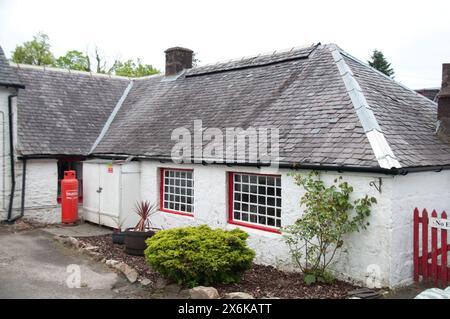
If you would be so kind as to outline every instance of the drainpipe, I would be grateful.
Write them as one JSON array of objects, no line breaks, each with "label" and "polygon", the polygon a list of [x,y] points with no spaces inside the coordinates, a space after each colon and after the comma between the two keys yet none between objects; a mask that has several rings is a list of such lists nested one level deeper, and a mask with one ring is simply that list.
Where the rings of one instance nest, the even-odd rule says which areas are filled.
[{"label": "drainpipe", "polygon": [[[0,111],[2,127],[2,133],[1,131],[2,141],[3,139],[2,145],[1,154],[5,155],[6,151],[6,144],[4,140],[6,136],[5,131],[6,124],[5,126],[5,113],[2,111]],[[2,162],[1,172],[2,178],[2,183],[3,187],[5,187],[6,181],[6,168],[5,159],[3,159]],[[1,209],[6,211],[6,198],[5,193],[6,193],[3,189],[2,194],[2,205]]]},{"label": "drainpipe", "polygon": [[14,130],[13,129],[13,117],[12,102],[13,98],[17,97],[17,94],[13,94],[8,96],[8,105],[9,127],[9,133],[10,155],[10,159],[11,181],[11,185],[9,205],[8,210],[8,214],[7,218],[8,222],[12,220],[13,200],[14,200],[15,186],[16,183],[15,178],[15,162],[14,153],[13,134]]},{"label": "drainpipe", "polygon": [[21,211],[20,215],[13,218],[8,219],[8,223],[12,223],[21,218],[24,216],[25,208],[25,197],[26,177],[26,170],[27,160],[28,159],[24,158],[21,160],[23,161],[22,172],[22,184],[21,203]]}]

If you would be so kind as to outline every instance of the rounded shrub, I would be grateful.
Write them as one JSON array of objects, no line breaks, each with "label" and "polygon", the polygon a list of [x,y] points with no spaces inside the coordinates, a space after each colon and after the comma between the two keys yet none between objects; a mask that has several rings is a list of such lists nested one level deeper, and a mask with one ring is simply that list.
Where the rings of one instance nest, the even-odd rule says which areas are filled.
[{"label": "rounded shrub", "polygon": [[195,227],[184,227],[159,231],[152,237],[146,240],[147,246],[145,253],[145,258],[152,268],[167,278],[190,287],[198,285],[208,285],[216,283],[230,283],[239,281],[243,272],[251,267],[255,255],[254,251],[247,247],[246,242],[248,234],[238,229],[228,231],[220,229],[212,229],[205,225]]}]

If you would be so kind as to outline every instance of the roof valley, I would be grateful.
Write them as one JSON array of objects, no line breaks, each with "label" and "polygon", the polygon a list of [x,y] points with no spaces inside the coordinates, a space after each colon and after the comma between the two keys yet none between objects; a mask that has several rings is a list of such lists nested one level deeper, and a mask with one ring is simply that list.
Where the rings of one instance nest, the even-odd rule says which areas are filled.
[{"label": "roof valley", "polygon": [[361,89],[350,68],[344,60],[339,49],[336,45],[332,44],[329,48],[343,81],[345,86],[367,138],[368,139],[380,167],[388,169],[394,168],[401,168],[401,166],[394,154],[381,129],[374,114],[369,105]]},{"label": "roof valley", "polygon": [[116,115],[119,111],[122,105],[126,99],[129,93],[133,86],[133,80],[130,80],[129,84],[128,85],[125,89],[121,97],[115,106],[113,110],[108,118],[99,135],[92,146],[89,152],[90,155],[94,150],[101,141],[109,129]]}]

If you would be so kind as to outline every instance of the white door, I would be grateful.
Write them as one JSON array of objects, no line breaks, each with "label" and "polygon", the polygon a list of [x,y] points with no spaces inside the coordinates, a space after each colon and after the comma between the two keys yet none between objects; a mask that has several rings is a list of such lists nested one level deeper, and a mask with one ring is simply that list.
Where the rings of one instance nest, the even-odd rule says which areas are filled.
[{"label": "white door", "polygon": [[121,187],[121,169],[120,165],[100,164],[100,175],[99,173],[100,180],[100,196],[99,205],[100,217],[99,224],[115,228],[119,227],[119,219],[120,195],[121,195],[119,191]]},{"label": "white door", "polygon": [[83,197],[84,219],[97,224],[117,228],[119,224],[120,183],[120,166],[111,164],[104,162],[84,162],[83,167]]},{"label": "white door", "polygon": [[85,220],[92,222],[97,223],[99,222],[100,200],[100,195],[99,191],[100,183],[100,164],[84,162],[83,165],[83,202],[84,216]]},{"label": "white door", "polygon": [[131,162],[121,166],[122,172],[121,176],[122,180],[121,195],[121,211],[120,213],[124,228],[128,228],[136,226],[139,220],[139,216],[136,214],[135,209],[137,203],[141,200],[140,187],[140,162]]}]

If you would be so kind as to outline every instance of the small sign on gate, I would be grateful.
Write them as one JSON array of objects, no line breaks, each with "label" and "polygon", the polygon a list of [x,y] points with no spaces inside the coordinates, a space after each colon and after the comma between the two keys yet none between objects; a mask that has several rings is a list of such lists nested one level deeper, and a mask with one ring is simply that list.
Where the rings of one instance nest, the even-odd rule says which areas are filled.
[{"label": "small sign on gate", "polygon": [[441,229],[445,229],[450,230],[450,220],[448,219],[443,219],[435,217],[430,217],[430,226],[434,228]]},{"label": "small sign on gate", "polygon": [[112,164],[108,164],[107,169],[108,173],[113,173],[113,165]]}]

